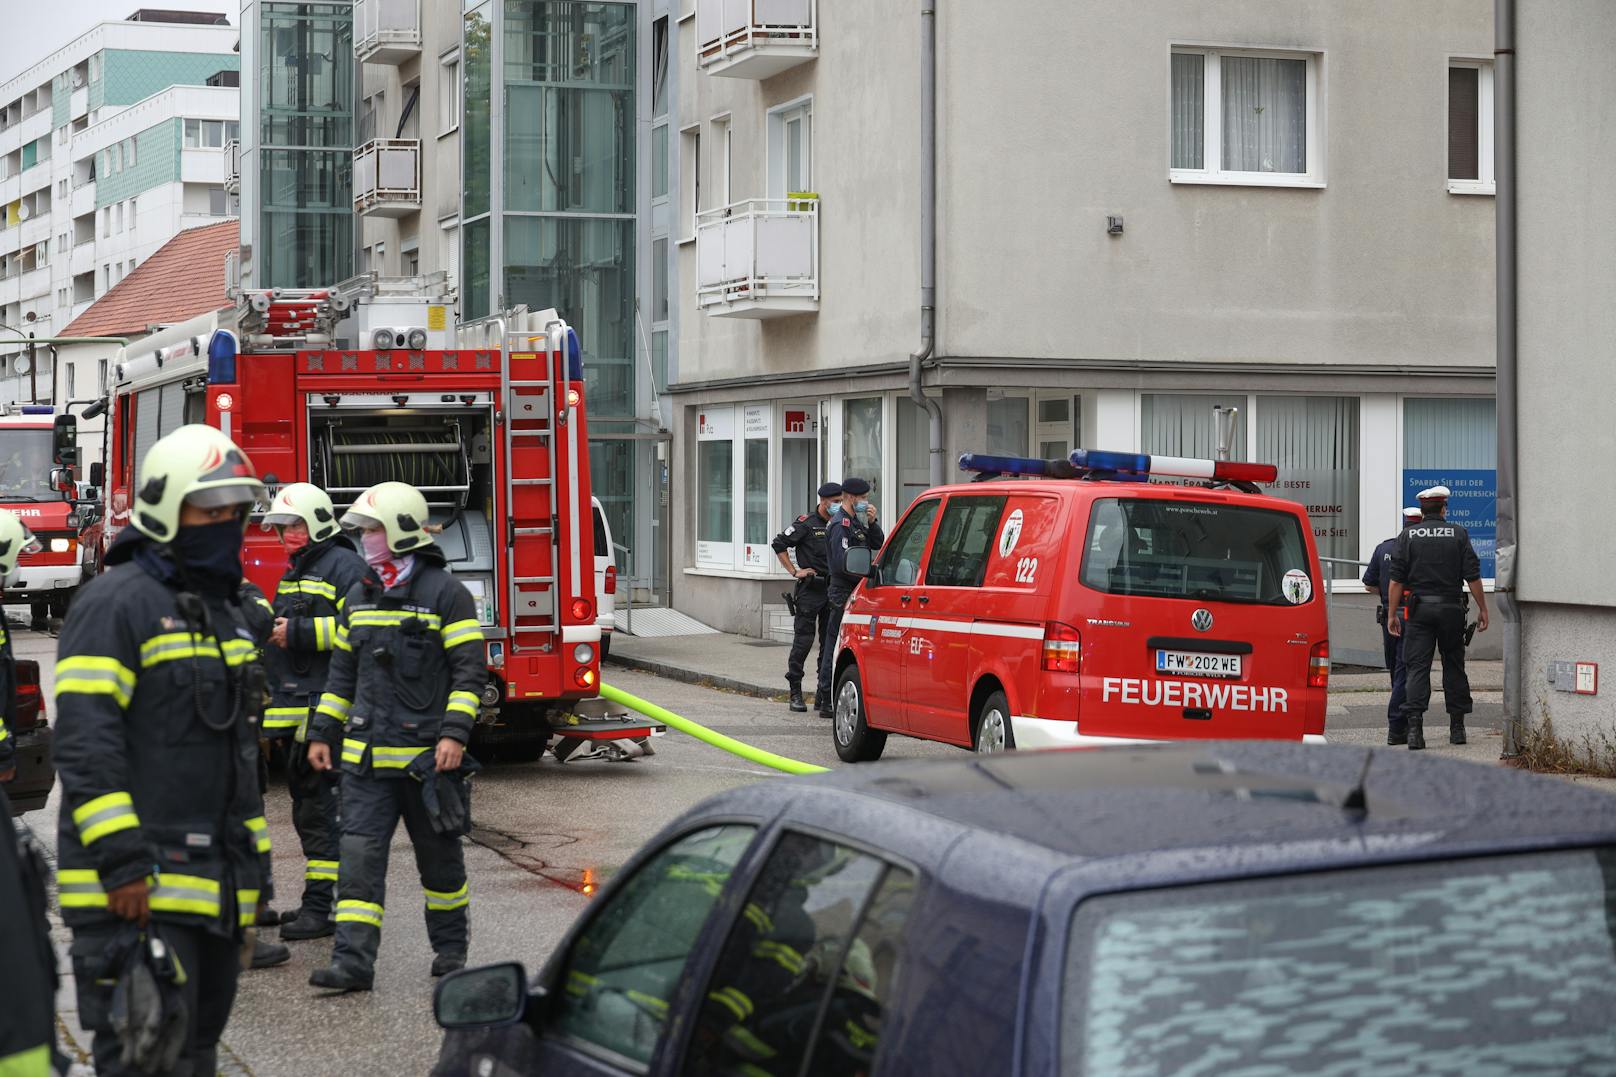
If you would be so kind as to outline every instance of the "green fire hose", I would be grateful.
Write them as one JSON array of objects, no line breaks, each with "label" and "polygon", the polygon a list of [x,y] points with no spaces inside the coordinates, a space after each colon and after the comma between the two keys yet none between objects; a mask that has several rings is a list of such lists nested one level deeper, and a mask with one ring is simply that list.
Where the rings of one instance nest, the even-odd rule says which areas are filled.
[{"label": "green fire hose", "polygon": [[609,685],[602,683],[599,690],[601,697],[630,708],[652,719],[754,763],[792,774],[824,773],[828,768],[784,757],[752,746],[717,732],[657,705]]}]

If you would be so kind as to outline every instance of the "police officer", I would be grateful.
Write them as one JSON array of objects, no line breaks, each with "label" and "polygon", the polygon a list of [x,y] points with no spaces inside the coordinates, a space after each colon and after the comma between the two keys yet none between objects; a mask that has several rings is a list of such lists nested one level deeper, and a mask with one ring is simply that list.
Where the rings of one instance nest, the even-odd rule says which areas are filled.
[{"label": "police officer", "polygon": [[[8,721],[15,720],[16,694],[15,663],[3,616],[0,616],[0,709],[0,757],[0,782],[11,781],[15,775],[15,740],[8,727]],[[0,510],[0,579],[13,573],[21,553],[38,551],[42,546],[18,516],[8,510]],[[1,818],[10,819],[9,813]]]},{"label": "police officer", "polygon": [[310,984],[338,991],[370,990],[380,938],[390,840],[401,817],[410,835],[424,891],[427,931],[435,954],[431,974],[438,977],[464,967],[468,942],[468,890],[460,838],[436,831],[418,783],[405,773],[419,754],[433,753],[437,773],[459,771],[487,675],[481,631],[470,592],[444,568],[445,559],[427,530],[428,505],[420,492],[400,482],[384,482],[365,491],[341,520],[344,527],[361,529],[362,552],[372,574],[347,593],[339,620],[330,672],[309,739],[309,762],[319,771],[331,768],[331,745],[340,742],[342,827],[333,952],[330,967],[314,970]]},{"label": "police officer", "polygon": [[1450,720],[1450,744],[1466,744],[1464,719],[1473,707],[1465,665],[1465,611],[1463,590],[1467,587],[1479,606],[1478,629],[1485,631],[1490,621],[1481,584],[1479,559],[1464,528],[1444,520],[1449,489],[1439,485],[1418,494],[1423,519],[1400,534],[1391,560],[1389,608],[1407,610],[1402,623],[1389,618],[1392,635],[1403,635],[1403,658],[1406,674],[1404,713],[1407,723],[1407,743],[1410,750],[1424,749],[1423,718],[1430,697],[1430,669],[1434,651],[1440,650],[1443,664],[1443,689]]},{"label": "police officer", "polygon": [[[812,513],[802,515],[772,540],[771,546],[781,564],[797,581],[792,595],[794,635],[786,676],[790,692],[789,709],[794,712],[806,712],[802,689],[805,661],[814,644],[816,632],[820,641],[820,660],[815,665],[816,671],[822,668],[829,612],[827,589],[829,569],[826,537],[833,506],[842,493],[841,484],[829,481],[818,489],[818,505]],[[815,699],[821,702],[829,696],[831,686],[819,680]],[[795,565],[788,553],[795,549]]]},{"label": "police officer", "polygon": [[217,1044],[232,1009],[240,967],[237,947],[269,888],[269,841],[256,772],[264,681],[239,598],[242,542],[250,508],[265,491],[245,454],[216,428],[189,424],[155,442],[142,463],[132,519],[106,553],[107,572],[82,586],[62,629],[55,683],[58,714],[54,754],[62,791],[58,849],[60,906],[73,935],[71,954],[81,1023],[92,1032],[95,1067],[101,1075],[148,1071],[150,1044],[143,1035],[121,1044],[113,1024],[114,983],[120,975],[119,947],[137,931],[163,944],[172,960],[165,990],[180,993],[187,1022],[174,1073],[215,1073]]},{"label": "police officer", "polygon": [[884,542],[884,532],[876,520],[877,510],[866,498],[872,487],[863,478],[851,477],[843,480],[841,501],[829,524],[827,537],[830,577],[827,592],[830,614],[824,637],[826,645],[821,648],[819,682],[824,689],[817,702],[820,715],[828,719],[834,716],[834,704],[831,685],[837,638],[846,602],[861,579],[845,570],[845,556],[848,549],[860,546],[879,551]]},{"label": "police officer", "polygon": [[[1391,694],[1387,709],[1388,730],[1387,745],[1403,745],[1407,743],[1407,730],[1402,711],[1405,695],[1405,671],[1401,657],[1402,637],[1392,634],[1388,622],[1395,614],[1387,602],[1390,583],[1390,562],[1399,536],[1393,536],[1377,545],[1361,578],[1367,592],[1378,592],[1380,601],[1376,616],[1382,634],[1384,659],[1391,679]],[[1422,514],[1418,507],[1409,507],[1402,510],[1403,527],[1419,522]]]},{"label": "police officer", "polygon": [[265,737],[292,745],[287,768],[293,820],[305,860],[304,888],[299,908],[285,914],[280,938],[293,941],[331,936],[333,895],[339,871],[338,776],[334,771],[314,771],[304,749],[309,721],[326,683],[345,596],[368,575],[367,567],[339,526],[332,501],[324,491],[309,483],[297,483],[281,488],[263,522],[275,528],[289,557],[289,568],[277,586],[269,644],[264,654],[271,696],[264,723]]}]

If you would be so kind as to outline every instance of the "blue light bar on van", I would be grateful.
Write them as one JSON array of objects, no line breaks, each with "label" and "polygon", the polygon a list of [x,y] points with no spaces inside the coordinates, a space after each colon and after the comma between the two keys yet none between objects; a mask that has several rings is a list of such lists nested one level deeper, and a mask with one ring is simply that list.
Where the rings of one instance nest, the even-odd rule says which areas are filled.
[{"label": "blue light bar on van", "polygon": [[47,415],[54,414],[54,407],[51,405],[23,405],[20,410],[21,414],[30,415]]},{"label": "blue light bar on van", "polygon": [[566,348],[567,348],[568,380],[579,381],[584,379],[581,345],[579,338],[575,330],[568,326]]},{"label": "blue light bar on van", "polygon": [[1277,480],[1277,465],[1236,462],[1095,450],[1078,449],[1069,454],[1072,467],[1088,471],[1109,472],[1126,475],[1194,478],[1234,482],[1271,483]]},{"label": "blue light bar on van", "polygon": [[959,459],[959,466],[961,470],[987,474],[1035,476],[1054,478],[1077,478],[1077,473],[1065,460],[1050,460],[993,455],[980,453],[963,453]]},{"label": "blue light bar on van", "polygon": [[208,380],[210,384],[234,384],[237,379],[237,356],[239,349],[239,343],[234,333],[228,330],[219,329],[214,332],[208,344]]}]

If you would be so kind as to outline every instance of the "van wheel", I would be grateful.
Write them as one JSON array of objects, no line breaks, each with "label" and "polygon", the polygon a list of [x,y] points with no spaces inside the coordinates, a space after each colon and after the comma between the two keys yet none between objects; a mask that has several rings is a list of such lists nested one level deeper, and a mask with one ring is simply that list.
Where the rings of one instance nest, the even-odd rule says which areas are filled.
[{"label": "van wheel", "polygon": [[1002,691],[993,691],[983,702],[974,722],[974,736],[975,752],[988,755],[1015,749],[1014,736],[1010,721],[1010,712],[1006,697]]},{"label": "van wheel", "polygon": [[857,665],[849,664],[837,678],[833,718],[833,738],[838,756],[845,762],[853,763],[876,760],[882,755],[887,739],[887,732],[870,729],[867,723],[861,682]]}]

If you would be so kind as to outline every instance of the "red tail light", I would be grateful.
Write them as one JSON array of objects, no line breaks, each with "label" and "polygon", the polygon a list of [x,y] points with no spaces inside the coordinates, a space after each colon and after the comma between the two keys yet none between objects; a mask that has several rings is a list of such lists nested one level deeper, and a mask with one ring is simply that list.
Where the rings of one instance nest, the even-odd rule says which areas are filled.
[{"label": "red tail light", "polygon": [[1330,668],[1329,645],[1327,640],[1314,645],[1310,653],[1308,675],[1308,686],[1316,688],[1328,688]]},{"label": "red tail light", "polygon": [[39,679],[39,669],[37,661],[24,661],[16,662],[17,688],[17,712],[15,719],[17,732],[28,730],[44,722],[46,718],[45,701]]},{"label": "red tail light", "polygon": [[579,621],[586,621],[592,614],[592,603],[586,598],[577,598],[572,601],[571,608],[572,617]]},{"label": "red tail light", "polygon": [[617,582],[617,571],[615,566],[610,565],[605,569],[604,578],[604,593],[608,595],[615,595]]},{"label": "red tail light", "polygon": [[593,687],[596,679],[596,675],[592,669],[582,668],[576,671],[574,675],[575,683],[580,687],[588,689]]},{"label": "red tail light", "polygon": [[1076,629],[1063,623],[1050,622],[1046,627],[1042,650],[1042,669],[1046,671],[1073,673],[1080,673],[1080,658],[1081,654],[1080,635]]}]

